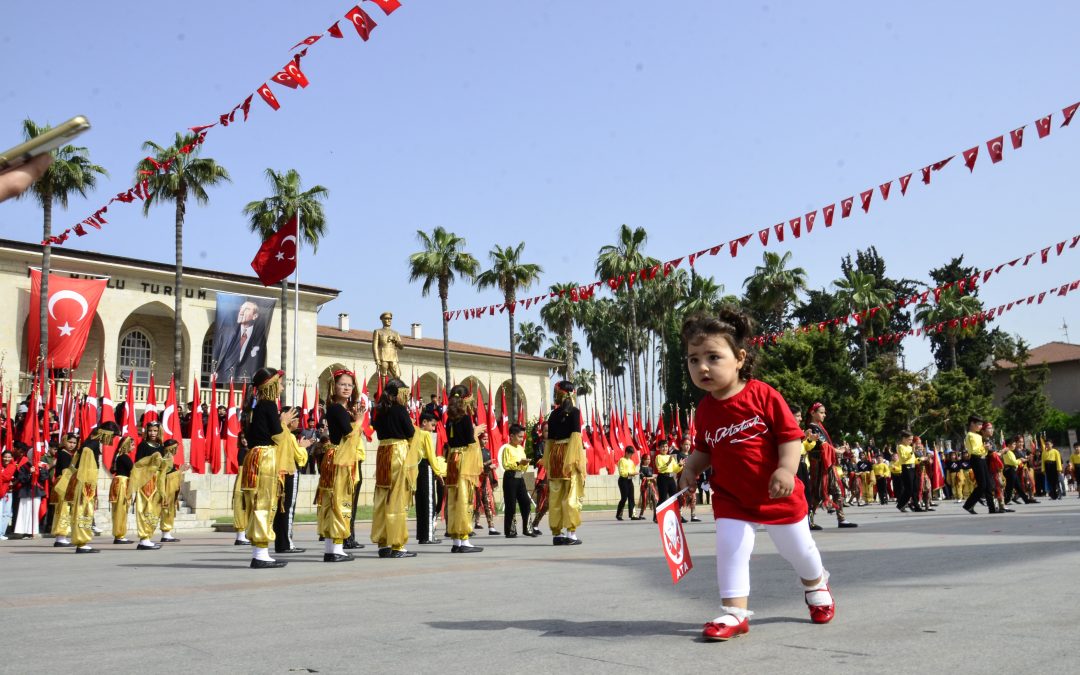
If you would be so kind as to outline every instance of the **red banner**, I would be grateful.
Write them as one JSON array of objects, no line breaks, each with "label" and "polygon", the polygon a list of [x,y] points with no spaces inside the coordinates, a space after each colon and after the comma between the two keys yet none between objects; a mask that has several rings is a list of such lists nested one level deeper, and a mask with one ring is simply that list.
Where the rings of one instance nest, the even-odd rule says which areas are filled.
[{"label": "red banner", "polygon": [[672,576],[673,584],[677,584],[693,567],[683,528],[678,498],[686,491],[684,489],[657,507],[657,519],[662,550]]},{"label": "red banner", "polygon": [[[45,358],[49,369],[73,368],[78,366],[83,354],[99,301],[106,286],[107,279],[78,279],[50,274],[47,308],[48,314],[48,354]],[[35,371],[38,364],[40,339],[40,315],[41,270],[31,269],[31,283],[27,338],[27,370]]]}]

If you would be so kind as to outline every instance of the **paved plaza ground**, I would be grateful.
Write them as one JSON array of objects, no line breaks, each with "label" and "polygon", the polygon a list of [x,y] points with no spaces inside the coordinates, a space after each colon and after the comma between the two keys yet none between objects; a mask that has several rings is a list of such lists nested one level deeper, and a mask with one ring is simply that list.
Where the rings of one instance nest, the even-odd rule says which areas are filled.
[{"label": "paved plaza ground", "polygon": [[102,543],[103,553],[89,556],[52,548],[52,540],[1,542],[3,672],[286,672],[445,673],[656,672],[855,673],[1076,672],[1080,611],[1080,501],[1072,494],[1066,501],[1016,507],[1016,514],[970,516],[949,501],[930,514],[900,514],[891,505],[849,509],[860,529],[840,531],[829,517],[817,537],[838,598],[837,618],[828,626],[811,625],[794,575],[762,532],[752,561],[751,634],[721,645],[698,640],[701,624],[718,613],[711,522],[688,524],[688,539],[696,568],[677,586],[672,586],[651,522],[616,522],[611,513],[589,513],[580,531],[584,546],[552,548],[549,538],[475,537],[488,550],[476,555],[450,554],[448,545],[414,547],[421,556],[407,560],[381,560],[369,544],[352,563],[324,564],[312,525],[299,526],[298,538],[308,553],[287,556],[292,564],[281,570],[249,570],[247,548],[232,546],[231,534],[187,534],[182,542],[152,553]]}]

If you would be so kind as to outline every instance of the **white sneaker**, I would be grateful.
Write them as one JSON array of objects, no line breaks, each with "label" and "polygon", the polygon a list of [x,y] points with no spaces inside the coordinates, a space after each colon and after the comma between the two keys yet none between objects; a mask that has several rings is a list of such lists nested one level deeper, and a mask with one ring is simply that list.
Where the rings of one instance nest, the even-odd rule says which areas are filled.
[{"label": "white sneaker", "polygon": [[8,540],[8,537],[3,535],[0,535],[0,541],[7,540]]}]

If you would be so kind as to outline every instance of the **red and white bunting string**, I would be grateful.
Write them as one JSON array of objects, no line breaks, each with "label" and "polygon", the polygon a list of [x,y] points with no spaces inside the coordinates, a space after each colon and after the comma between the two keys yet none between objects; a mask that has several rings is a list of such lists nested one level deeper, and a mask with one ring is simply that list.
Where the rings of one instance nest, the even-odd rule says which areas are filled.
[{"label": "red and white bunting string", "polygon": [[[725,243],[698,250],[629,275],[592,283],[582,288],[594,288],[605,283],[613,293],[625,285],[652,280],[660,270],[666,276],[686,259],[692,268],[700,258],[714,256],[726,249],[733,258],[754,239],[754,233],[737,237]],[[812,233],[818,214],[816,210],[801,216],[794,217],[756,231],[758,242],[768,247],[771,237],[782,244],[789,230],[795,239]],[[477,318],[495,313],[492,308],[507,309],[502,305],[490,305],[486,307],[452,310],[445,313],[446,319]],[[923,184],[930,185],[932,173],[942,171],[956,155],[952,155],[923,167],[918,171]],[[1004,158],[1004,134],[986,141],[987,154],[994,165]],[[1051,134],[1053,113],[1034,122],[1040,139]],[[836,201],[820,208],[824,228],[833,227]],[[841,220],[853,216],[855,196],[839,199]],[[1061,109],[1062,120],[1060,127],[1068,127],[1080,106],[1080,101]],[[972,172],[978,159],[979,145],[961,152],[966,167]],[[864,213],[869,213],[875,187],[859,192],[859,204]],[[1011,146],[1014,151],[1022,148],[1025,125],[1010,131]],[[549,293],[518,301],[518,305],[527,308],[540,304],[549,299]],[[914,171],[899,177],[900,195],[906,197]],[[890,198],[892,179],[877,186],[883,203]]]},{"label": "red and white bunting string", "polygon": [[[60,233],[42,241],[42,245],[63,245],[73,234],[80,237],[89,233],[86,226],[99,230],[107,222],[102,216],[114,202],[130,203],[138,199],[143,200],[150,196],[147,190],[148,180],[143,178],[130,189],[118,194],[87,218]],[[188,154],[203,143],[209,130],[216,126],[227,127],[236,121],[236,112],[242,112],[244,123],[248,120],[255,92],[273,110],[279,110],[281,105],[271,88],[264,82],[254,93],[249,95],[227,113],[220,114],[216,122],[190,127],[190,131],[196,135],[194,142],[180,149],[181,153]],[[310,82],[300,67],[301,59],[307,55],[308,48],[316,43],[325,35],[340,39],[344,36],[338,25],[340,20],[330,26],[324,33],[307,37],[292,48],[303,46],[282,69],[270,78],[272,82],[291,89],[306,88]],[[344,18],[354,25],[362,40],[367,41],[377,24],[358,4],[344,14]],[[398,0],[365,0],[376,4],[387,16],[402,5]],[[141,170],[139,174],[167,173],[171,167],[171,162],[158,163],[155,159],[147,157],[155,171]]]},{"label": "red and white bunting string", "polygon": [[[1063,297],[1080,289],[1080,279],[1044,290],[1032,294],[987,310],[957,318],[896,333],[888,333],[868,338],[870,342],[880,345],[895,344],[909,337],[927,337],[951,330],[972,328],[990,322],[1013,309],[1034,304],[1040,305],[1049,297]],[[776,333],[752,338],[751,343],[759,347],[768,344],[777,344],[785,337],[817,331],[821,332],[835,325],[830,322],[822,322],[813,326],[807,325]]]},{"label": "red and white bunting string", "polygon": [[759,344],[764,344],[782,336],[786,332],[809,332],[814,329],[823,330],[827,327],[852,324],[857,325],[884,309],[910,308],[938,302],[943,292],[954,287],[962,294],[985,283],[995,275],[1001,273],[1005,268],[1026,267],[1034,260],[1038,260],[1040,264],[1048,264],[1052,251],[1059,257],[1067,250],[1073,250],[1080,242],[1080,235],[1076,235],[1068,239],[975,273],[966,278],[948,282],[931,289],[875,307],[869,308],[859,312],[836,317],[823,321],[796,327],[781,332],[756,336]]}]

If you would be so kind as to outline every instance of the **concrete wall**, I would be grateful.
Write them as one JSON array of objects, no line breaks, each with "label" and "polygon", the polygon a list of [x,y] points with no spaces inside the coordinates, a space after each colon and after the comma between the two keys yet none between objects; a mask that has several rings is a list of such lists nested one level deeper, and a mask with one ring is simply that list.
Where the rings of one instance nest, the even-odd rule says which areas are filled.
[{"label": "concrete wall", "polygon": [[[1052,406],[1070,415],[1080,412],[1080,361],[1073,361],[1050,364],[1050,376],[1044,388],[1044,392],[1048,397]],[[1009,371],[995,371],[992,376],[994,387],[994,405],[1001,406],[1009,392]]]}]

